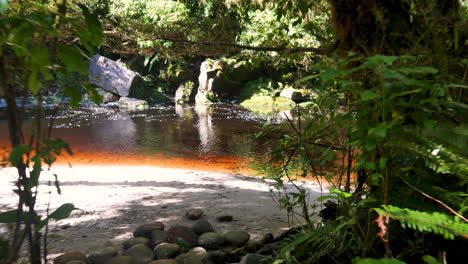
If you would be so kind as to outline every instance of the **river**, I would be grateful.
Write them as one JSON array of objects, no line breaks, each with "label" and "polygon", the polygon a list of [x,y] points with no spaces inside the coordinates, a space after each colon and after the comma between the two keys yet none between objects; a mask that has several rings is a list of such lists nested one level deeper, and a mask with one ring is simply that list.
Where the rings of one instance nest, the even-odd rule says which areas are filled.
[{"label": "river", "polygon": [[[116,106],[82,106],[74,110],[69,108],[59,109],[56,113],[53,107],[47,108],[47,124],[54,118],[52,136],[61,138],[69,143],[75,154],[71,157],[67,155],[58,161],[64,163],[86,165],[147,165],[171,168],[179,168],[233,173],[252,174],[256,173],[249,168],[249,156],[263,147],[255,139],[255,134],[263,124],[284,122],[277,114],[266,116],[256,114],[236,105],[217,104],[213,105],[196,105],[154,106],[146,110],[136,111],[128,111],[120,109]],[[3,147],[8,145],[8,130],[5,116],[0,116],[0,143]],[[27,122],[25,131],[30,130]]]}]

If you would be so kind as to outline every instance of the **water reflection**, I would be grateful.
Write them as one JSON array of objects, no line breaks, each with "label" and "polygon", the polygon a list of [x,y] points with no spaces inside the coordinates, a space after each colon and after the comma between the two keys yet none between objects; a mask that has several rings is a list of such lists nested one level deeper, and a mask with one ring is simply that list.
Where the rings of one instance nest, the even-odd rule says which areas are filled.
[{"label": "water reflection", "polygon": [[[158,106],[142,111],[124,111],[115,106],[95,107],[81,107],[75,110],[67,109],[61,109],[55,116],[53,136],[61,138],[69,142],[76,155],[88,160],[90,164],[99,160],[122,162],[133,157],[134,161],[147,164],[165,157],[215,163],[239,161],[258,148],[254,135],[263,124],[274,119],[272,117],[255,114],[239,106],[231,105],[206,105],[188,106],[177,105],[175,106]],[[0,117],[0,145],[8,142],[6,119]]]},{"label": "water reflection", "polygon": [[212,118],[212,110],[214,109],[207,105],[199,104],[195,106],[195,111],[197,115],[198,119],[196,126],[198,128],[198,132],[200,141],[199,149],[202,154],[210,152],[213,147],[217,142],[215,132],[213,127]]},{"label": "water reflection", "polygon": [[137,150],[136,137],[137,126],[132,120],[128,112],[123,111],[118,113],[113,117],[116,119],[111,122],[97,122],[89,127],[93,140],[91,141],[98,143],[101,151],[118,152],[133,152]]}]

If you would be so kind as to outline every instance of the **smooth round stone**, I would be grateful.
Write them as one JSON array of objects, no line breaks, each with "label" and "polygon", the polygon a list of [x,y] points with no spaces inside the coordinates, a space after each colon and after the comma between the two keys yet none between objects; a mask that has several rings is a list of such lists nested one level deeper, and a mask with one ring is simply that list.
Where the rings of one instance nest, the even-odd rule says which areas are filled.
[{"label": "smooth round stone", "polygon": [[93,264],[104,264],[109,260],[114,257],[115,257],[119,254],[119,250],[117,248],[111,247],[106,247],[88,254],[88,260]]},{"label": "smooth round stone", "polygon": [[204,213],[203,210],[196,208],[192,209],[191,209],[186,212],[186,217],[191,220],[196,220],[202,217]]},{"label": "smooth round stone", "polygon": [[80,261],[86,263],[88,263],[88,260],[86,256],[83,252],[79,251],[69,251],[71,252],[67,252],[55,258],[53,262],[55,264],[65,264],[72,261]]},{"label": "smooth round stone", "polygon": [[133,237],[135,238],[130,238],[126,240],[122,243],[123,249],[126,250],[136,245],[141,244],[148,246],[150,246],[151,241],[150,240],[150,239],[143,237]]},{"label": "smooth round stone", "polygon": [[203,233],[198,239],[198,245],[207,249],[217,249],[224,243],[224,239],[223,236],[213,232]]},{"label": "smooth round stone", "polygon": [[170,243],[161,243],[154,248],[154,253],[157,259],[169,259],[174,257],[178,255],[180,251],[180,246],[176,244]]},{"label": "smooth round stone", "polygon": [[230,231],[225,234],[224,235],[225,242],[232,246],[241,247],[246,244],[249,240],[250,239],[250,235],[246,232],[242,231]]},{"label": "smooth round stone", "polygon": [[165,227],[163,223],[158,221],[154,221],[156,222],[148,223],[144,224],[137,227],[133,233],[134,237],[145,237],[149,239],[151,239],[151,233],[155,230],[164,230]]}]

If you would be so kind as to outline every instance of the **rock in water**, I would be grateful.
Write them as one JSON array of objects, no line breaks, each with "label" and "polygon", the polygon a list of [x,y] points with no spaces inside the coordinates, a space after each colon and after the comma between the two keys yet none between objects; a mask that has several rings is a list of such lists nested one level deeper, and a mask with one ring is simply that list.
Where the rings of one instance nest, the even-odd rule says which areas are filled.
[{"label": "rock in water", "polygon": [[89,79],[90,83],[94,84],[100,87],[105,90],[123,97],[128,96],[131,88],[136,76],[136,73],[130,70],[125,66],[119,63],[99,55],[94,55],[90,63],[89,68]]},{"label": "rock in water", "polygon": [[125,97],[121,97],[118,102],[119,107],[128,109],[133,110],[140,110],[147,109],[148,107],[148,102],[144,100],[141,100],[133,98]]},{"label": "rock in water", "polygon": [[72,251],[63,254],[55,258],[53,262],[55,264],[65,264],[72,261],[80,261],[86,263],[88,263],[88,260],[86,256],[83,252],[79,251]]}]

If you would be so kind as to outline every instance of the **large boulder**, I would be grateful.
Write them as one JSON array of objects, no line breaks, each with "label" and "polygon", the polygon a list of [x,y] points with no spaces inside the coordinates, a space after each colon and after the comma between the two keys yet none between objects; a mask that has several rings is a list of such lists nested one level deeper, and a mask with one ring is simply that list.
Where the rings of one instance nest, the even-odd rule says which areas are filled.
[{"label": "large boulder", "polygon": [[207,59],[200,65],[199,85],[197,93],[194,101],[199,104],[208,103],[231,98],[240,94],[244,82],[254,79],[257,74],[257,67],[254,67],[245,61],[238,62],[234,59],[227,59],[215,60]]},{"label": "large boulder", "polygon": [[178,104],[191,103],[195,102],[195,99],[196,91],[194,82],[190,81],[189,81],[182,83],[177,89],[175,93],[174,101]]},{"label": "large boulder", "polygon": [[291,100],[297,103],[303,102],[309,100],[318,96],[318,94],[310,90],[304,89],[297,89],[289,87],[285,87],[280,93],[280,96],[287,99]]},{"label": "large boulder", "polygon": [[129,95],[132,85],[136,79],[135,77],[137,76],[136,72],[129,70],[126,66],[122,64],[107,58],[100,55],[94,55],[91,60],[89,67],[89,79],[90,83],[94,84],[109,92],[119,95],[124,97]]}]

